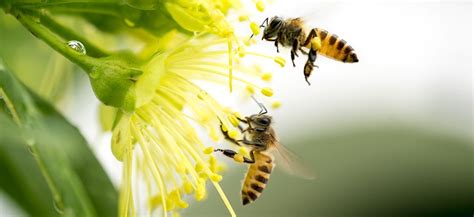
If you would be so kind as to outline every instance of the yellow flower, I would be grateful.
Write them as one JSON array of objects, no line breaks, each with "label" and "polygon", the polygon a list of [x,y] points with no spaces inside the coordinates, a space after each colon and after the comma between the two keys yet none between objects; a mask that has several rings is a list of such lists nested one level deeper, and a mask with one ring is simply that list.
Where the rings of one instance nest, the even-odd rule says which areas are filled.
[{"label": "yellow flower", "polygon": [[[205,129],[210,137],[216,142],[224,137],[220,133],[220,123],[236,138],[239,133],[234,129],[238,123],[237,118],[240,114],[222,106],[196,83],[207,82],[221,85],[227,82],[229,65],[225,62],[228,51],[226,49],[227,39],[199,36],[195,36],[164,52],[155,54],[143,68],[143,74],[138,79],[135,89],[137,108],[132,112],[120,112],[115,122],[112,139],[112,150],[115,157],[123,162],[123,183],[120,190],[120,216],[134,216],[136,209],[146,207],[149,213],[160,209],[163,216],[174,214],[188,206],[185,195],[193,195],[198,202],[206,197],[206,182],[210,181],[217,190],[232,216],[236,215],[218,183],[223,178],[219,173],[222,167],[213,155],[214,144],[203,144],[196,131],[197,127]],[[261,80],[262,72],[244,67],[237,51],[232,50],[233,58],[239,59],[239,64],[234,65],[236,72],[235,80],[238,88],[244,90],[249,87],[259,90],[263,96],[270,96],[274,93],[271,88],[258,85],[268,82]],[[147,204],[138,204],[136,192],[132,186],[141,180],[145,183]],[[248,56],[266,57],[270,62],[275,58],[247,51],[244,59]]]}]

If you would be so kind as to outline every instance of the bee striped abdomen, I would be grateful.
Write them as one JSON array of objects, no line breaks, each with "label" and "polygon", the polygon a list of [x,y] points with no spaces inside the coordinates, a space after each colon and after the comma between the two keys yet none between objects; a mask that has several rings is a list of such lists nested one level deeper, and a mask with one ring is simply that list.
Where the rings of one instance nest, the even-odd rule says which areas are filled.
[{"label": "bee striped abdomen", "polygon": [[344,40],[336,35],[330,33],[325,30],[318,28],[314,28],[321,40],[321,48],[319,51],[319,53],[325,56],[344,62],[358,62],[358,59],[353,48]]},{"label": "bee striped abdomen", "polygon": [[260,152],[255,152],[254,155],[255,163],[251,164],[249,168],[243,183],[241,195],[242,197],[242,202],[244,206],[254,201],[259,198],[267,183],[270,177],[271,172],[274,166],[273,162],[272,157]]}]

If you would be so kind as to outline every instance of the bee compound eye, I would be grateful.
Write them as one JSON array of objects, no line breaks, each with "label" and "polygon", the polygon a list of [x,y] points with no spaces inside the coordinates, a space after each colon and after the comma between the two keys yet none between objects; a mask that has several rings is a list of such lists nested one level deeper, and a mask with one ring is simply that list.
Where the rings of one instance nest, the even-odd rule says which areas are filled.
[{"label": "bee compound eye", "polygon": [[269,125],[270,123],[270,122],[269,118],[262,118],[258,120],[259,124],[264,125]]}]

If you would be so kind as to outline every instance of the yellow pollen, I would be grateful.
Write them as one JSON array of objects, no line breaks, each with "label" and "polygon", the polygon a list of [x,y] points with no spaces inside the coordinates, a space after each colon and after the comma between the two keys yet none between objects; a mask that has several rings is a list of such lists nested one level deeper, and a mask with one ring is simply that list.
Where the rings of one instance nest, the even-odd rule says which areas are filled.
[{"label": "yellow pollen", "polygon": [[185,209],[186,208],[189,206],[187,202],[186,204],[186,202],[182,200],[178,200],[177,203],[178,207]]},{"label": "yellow pollen", "polygon": [[236,116],[232,115],[230,115],[229,114],[228,119],[234,127],[237,127],[239,124],[239,122]]},{"label": "yellow pollen", "polygon": [[281,57],[276,57],[275,56],[274,61],[280,65],[282,67],[284,67],[286,63],[285,59]]},{"label": "yellow pollen", "polygon": [[273,75],[273,74],[269,72],[265,72],[267,73],[262,74],[261,79],[265,81],[270,81],[272,79]]},{"label": "yellow pollen", "polygon": [[243,22],[248,20],[250,18],[246,15],[240,15],[238,19],[239,19],[239,22]]},{"label": "yellow pollen", "polygon": [[239,119],[243,119],[241,114],[238,112],[233,112],[233,115]]},{"label": "yellow pollen", "polygon": [[272,89],[268,87],[263,88],[261,89],[261,93],[266,96],[269,97],[273,96],[273,94],[274,94]]},{"label": "yellow pollen", "polygon": [[250,94],[254,94],[255,92],[255,91],[254,87],[253,87],[249,85],[248,86],[247,84],[246,89]]},{"label": "yellow pollen", "polygon": [[250,28],[251,30],[254,35],[258,35],[260,30],[260,29],[257,23],[253,22],[250,23]]},{"label": "yellow pollen", "polygon": [[187,194],[191,194],[194,190],[194,188],[191,182],[190,181],[186,181],[185,183],[184,181],[183,188],[184,192]]},{"label": "yellow pollen", "polygon": [[203,180],[207,180],[209,178],[207,173],[201,172],[200,174],[199,172],[199,177]]},{"label": "yellow pollen", "polygon": [[316,37],[311,40],[311,45],[313,49],[318,51],[319,50],[321,49],[321,39],[318,37]]},{"label": "yellow pollen", "polygon": [[244,162],[244,156],[240,154],[235,154],[233,159],[237,162],[242,163]]},{"label": "yellow pollen", "polygon": [[210,179],[215,182],[219,182],[221,181],[223,177],[220,175],[214,173],[210,175]]},{"label": "yellow pollen", "polygon": [[198,202],[199,201],[203,200],[205,198],[206,194],[205,188],[204,186],[200,186],[196,189],[195,198]]},{"label": "yellow pollen", "polygon": [[175,201],[169,198],[166,200],[166,210],[171,210],[175,208]]},{"label": "yellow pollen", "polygon": [[218,167],[216,158],[213,156],[212,155],[209,159],[209,167],[212,172],[218,172]]},{"label": "yellow pollen", "polygon": [[232,139],[236,139],[238,137],[239,133],[237,130],[230,130],[228,133],[230,138],[231,137]]},{"label": "yellow pollen", "polygon": [[274,101],[275,102],[272,102],[271,106],[273,106],[271,107],[275,109],[281,107],[281,103],[282,105],[281,101]]},{"label": "yellow pollen", "polygon": [[198,162],[195,166],[195,171],[199,173],[199,172],[203,171],[204,167],[204,165],[200,162]]},{"label": "yellow pollen", "polygon": [[204,153],[208,155],[214,152],[214,147],[210,146],[212,147],[208,147],[204,149]]},{"label": "yellow pollen", "polygon": [[262,0],[258,0],[256,4],[256,8],[261,12],[263,12],[265,9],[265,5],[263,1]]},{"label": "yellow pollen", "polygon": [[245,156],[249,156],[247,155],[249,154],[246,148],[242,147],[239,148],[239,153]]}]

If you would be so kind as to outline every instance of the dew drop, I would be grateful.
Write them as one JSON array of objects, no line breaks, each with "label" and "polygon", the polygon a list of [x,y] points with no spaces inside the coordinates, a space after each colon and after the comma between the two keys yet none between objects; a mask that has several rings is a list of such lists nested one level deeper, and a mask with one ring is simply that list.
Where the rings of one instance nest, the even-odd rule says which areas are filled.
[{"label": "dew drop", "polygon": [[86,49],[84,45],[79,41],[75,40],[70,40],[72,41],[68,41],[67,44],[69,47],[80,53],[84,55],[86,54]]}]

